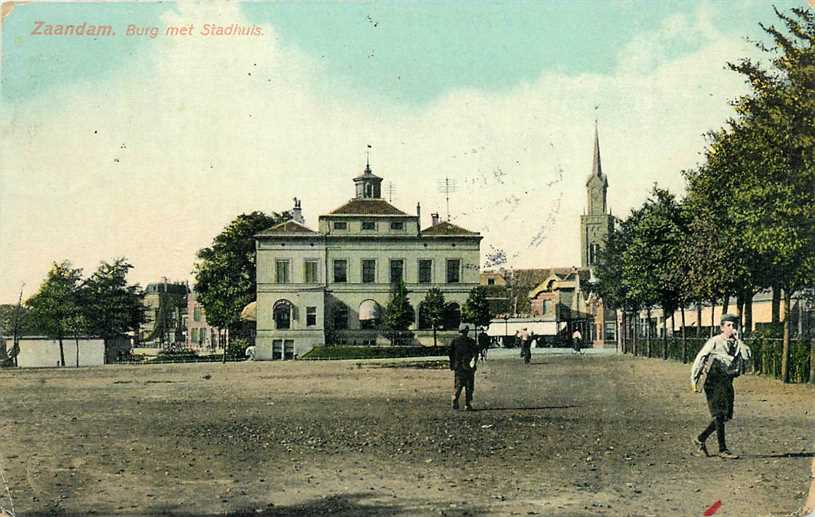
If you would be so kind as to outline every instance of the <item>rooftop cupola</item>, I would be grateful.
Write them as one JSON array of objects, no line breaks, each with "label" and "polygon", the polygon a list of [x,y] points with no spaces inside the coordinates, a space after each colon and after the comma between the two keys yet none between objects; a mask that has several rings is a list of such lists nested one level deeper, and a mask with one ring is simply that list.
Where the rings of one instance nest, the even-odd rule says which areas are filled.
[{"label": "rooftop cupola", "polygon": [[372,173],[368,160],[366,160],[366,166],[363,174],[354,178],[353,180],[355,184],[355,199],[377,199],[381,198],[381,185],[382,179]]}]

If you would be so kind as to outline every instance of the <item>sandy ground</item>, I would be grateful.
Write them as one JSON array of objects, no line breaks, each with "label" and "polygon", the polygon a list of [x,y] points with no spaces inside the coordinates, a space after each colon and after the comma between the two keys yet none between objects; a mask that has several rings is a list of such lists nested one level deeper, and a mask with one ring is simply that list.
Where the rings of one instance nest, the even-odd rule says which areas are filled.
[{"label": "sandy ground", "polygon": [[[0,370],[0,459],[17,515],[259,515],[263,516],[494,515],[700,515],[718,500],[722,516],[800,515],[807,496],[815,447],[815,386],[788,385],[749,375],[736,380],[736,418],[728,427],[729,446],[743,458],[733,461],[691,456],[690,438],[708,423],[703,396],[689,392],[687,367],[674,362],[615,356],[536,356],[528,367],[515,358],[489,360],[477,373],[476,412],[453,412],[448,405],[452,374],[439,363],[284,362],[98,367],[79,370]],[[0,486],[0,506],[9,508],[8,497]]]}]

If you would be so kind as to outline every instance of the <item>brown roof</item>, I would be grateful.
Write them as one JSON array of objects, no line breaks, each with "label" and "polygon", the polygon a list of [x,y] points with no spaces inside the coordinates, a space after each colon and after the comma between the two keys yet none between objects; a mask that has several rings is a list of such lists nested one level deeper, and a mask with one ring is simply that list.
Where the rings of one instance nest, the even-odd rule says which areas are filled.
[{"label": "brown roof", "polygon": [[430,236],[437,235],[479,235],[478,233],[470,231],[448,222],[444,221],[422,230],[422,234]]},{"label": "brown roof", "polygon": [[278,224],[255,235],[258,236],[267,236],[272,235],[296,233],[300,234],[305,233],[318,235],[318,233],[299,223],[293,220],[288,220],[288,221]]},{"label": "brown roof", "polygon": [[329,213],[329,215],[408,215],[387,202],[383,199],[352,199],[352,200]]}]

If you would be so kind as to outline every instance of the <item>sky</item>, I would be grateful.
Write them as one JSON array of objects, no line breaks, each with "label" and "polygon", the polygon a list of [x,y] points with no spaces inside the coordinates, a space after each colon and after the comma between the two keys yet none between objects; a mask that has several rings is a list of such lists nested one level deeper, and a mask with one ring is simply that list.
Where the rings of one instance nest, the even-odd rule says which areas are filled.
[{"label": "sky", "polygon": [[[196,253],[239,213],[284,211],[299,197],[308,225],[354,196],[352,178],[363,170],[369,145],[372,171],[384,179],[385,196],[406,213],[414,213],[418,201],[425,226],[433,211],[448,219],[447,202],[440,186],[446,179],[456,187],[449,198],[449,220],[482,235],[482,258],[503,249],[512,268],[579,265],[579,217],[586,205],[585,182],[590,172],[596,120],[611,212],[621,218],[645,200],[654,182],[681,195],[684,187],[681,171],[697,166],[704,148],[704,132],[721,127],[732,113],[729,101],[747,91],[742,77],[726,69],[726,62],[759,55],[747,38],[764,39],[758,23],[778,23],[768,1],[551,1],[527,2],[321,2],[3,3],[0,65],[0,303],[8,303],[33,295],[53,262],[67,259],[90,274],[102,261],[126,256],[134,266],[129,279],[144,285],[162,279],[191,280]],[[115,35],[90,37],[31,34],[52,25],[110,25]],[[203,35],[205,27],[235,25],[256,35]],[[167,28],[193,25],[190,36],[167,36]],[[779,9],[808,5],[805,0],[775,2]]]}]

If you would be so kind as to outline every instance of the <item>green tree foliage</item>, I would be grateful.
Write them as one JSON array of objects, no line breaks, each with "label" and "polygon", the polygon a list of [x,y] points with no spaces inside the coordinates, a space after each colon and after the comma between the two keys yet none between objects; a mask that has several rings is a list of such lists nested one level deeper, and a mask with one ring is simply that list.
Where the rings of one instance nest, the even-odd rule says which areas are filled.
[{"label": "green tree foliage", "polygon": [[47,276],[37,292],[25,302],[31,319],[37,327],[45,332],[47,336],[58,340],[60,351],[60,366],[65,366],[65,360],[63,342],[64,337],[73,335],[80,313],[79,293],[82,270],[73,267],[68,260],[58,263],[54,263]]},{"label": "green tree foliage", "polygon": [[462,310],[462,317],[463,321],[473,323],[479,327],[487,327],[494,315],[491,313],[490,306],[487,299],[487,288],[482,286],[476,286],[470,292],[468,298]]},{"label": "green tree foliage", "polygon": [[[15,314],[17,314],[17,304],[0,304],[0,335],[5,336],[11,336],[14,329]],[[44,332],[39,332],[30,317],[28,308],[24,306],[20,307],[17,324],[18,335],[32,335],[41,334]]]},{"label": "green tree foliage", "polygon": [[751,92],[734,102],[739,118],[730,124],[730,129],[722,140],[741,151],[742,158],[739,162],[741,188],[735,192],[732,218],[742,229],[743,244],[765,267],[770,278],[763,281],[782,288],[786,302],[782,376],[785,382],[789,380],[789,300],[792,292],[815,284],[815,44],[815,13],[806,8],[794,8],[789,14],[774,10],[784,28],[760,25],[772,41],[772,45],[756,44],[769,60],[769,67],[747,58],[729,67],[742,74],[751,88]]},{"label": "green tree foliage", "polygon": [[427,293],[424,300],[419,309],[423,312],[420,316],[430,324],[433,331],[434,346],[437,346],[437,329],[441,327],[444,321],[446,304],[443,293],[437,288],[430,288]]},{"label": "green tree foliage", "polygon": [[623,252],[629,247],[631,238],[631,220],[616,221],[617,222],[605,241],[604,246],[599,250],[594,268],[595,281],[588,283],[587,289],[599,296],[607,306],[616,310],[635,310],[636,308],[624,285],[620,280],[623,274]]},{"label": "green tree foliage", "polygon": [[[761,289],[783,290],[787,309],[792,293],[815,285],[815,44],[815,14],[810,9],[796,8],[787,13],[775,11],[783,27],[761,25],[773,44],[756,43],[767,59],[763,62],[746,59],[727,66],[744,76],[751,92],[732,102],[737,114],[721,129],[709,132],[703,163],[694,170],[684,172],[688,194],[680,204],[667,193],[655,190],[650,198],[613,232],[595,270],[598,281],[594,288],[612,306],[649,307],[658,303],[668,311],[689,301],[713,301],[734,295],[746,304]],[[788,380],[790,318],[786,313],[781,377]]]},{"label": "green tree foliage", "polygon": [[400,280],[398,283],[394,284],[391,298],[384,311],[383,323],[385,328],[394,333],[405,331],[413,324],[415,314],[410,304],[409,294],[404,282]]},{"label": "green tree foliage", "polygon": [[144,320],[144,310],[141,290],[138,285],[127,285],[127,273],[134,267],[124,258],[117,258],[112,263],[102,262],[96,271],[85,281],[79,293],[86,330],[91,334],[108,339],[133,331],[138,331],[139,326]]},{"label": "green tree foliage", "polygon": [[215,237],[211,246],[200,250],[197,255],[194,273],[195,277],[195,289],[206,312],[208,324],[229,330],[232,335],[246,334],[247,329],[243,328],[240,318],[240,311],[249,303],[256,299],[256,256],[254,235],[279,223],[288,218],[288,213],[269,215],[257,211],[239,215],[219,234]]}]

